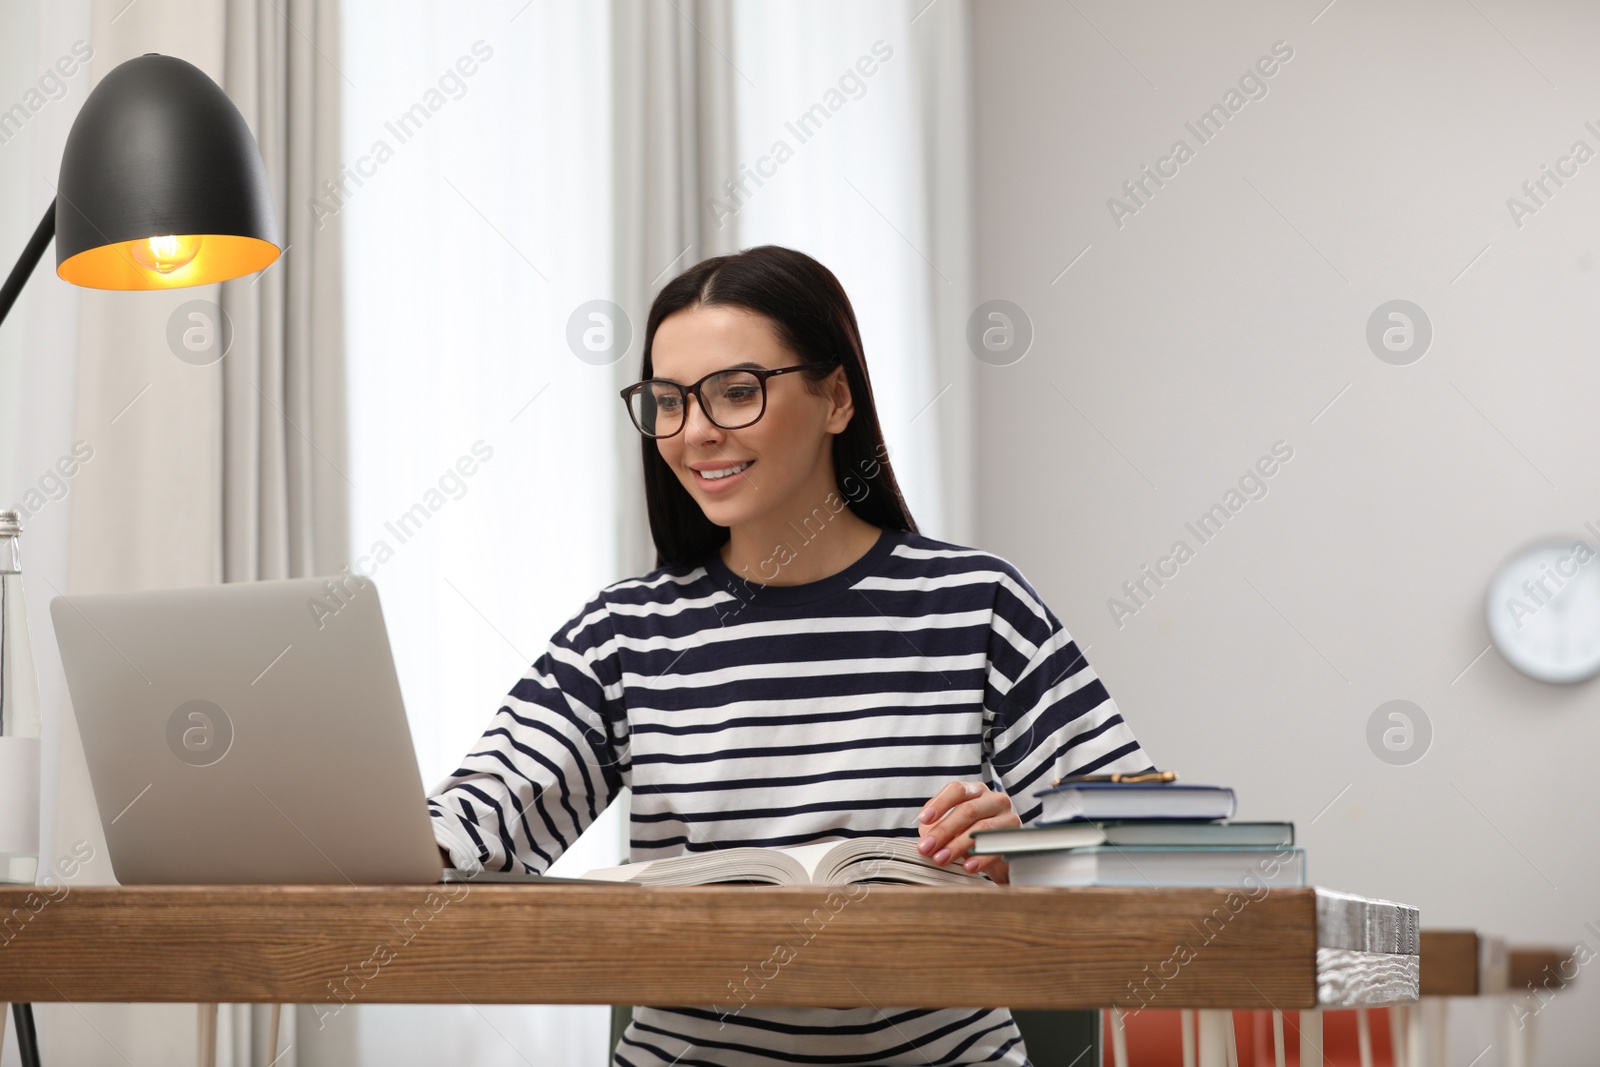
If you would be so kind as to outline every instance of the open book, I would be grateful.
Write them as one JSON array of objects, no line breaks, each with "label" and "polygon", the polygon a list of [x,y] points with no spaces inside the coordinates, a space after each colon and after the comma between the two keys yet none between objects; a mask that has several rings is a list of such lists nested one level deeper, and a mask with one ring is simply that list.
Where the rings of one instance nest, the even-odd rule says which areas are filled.
[{"label": "open book", "polygon": [[918,852],[916,838],[869,837],[786,847],[736,847],[591,870],[583,878],[635,882],[646,885],[690,885],[726,882],[749,882],[779,885],[838,884],[881,882],[931,886],[960,885],[996,886],[985,874],[968,872],[953,861],[942,868]]}]

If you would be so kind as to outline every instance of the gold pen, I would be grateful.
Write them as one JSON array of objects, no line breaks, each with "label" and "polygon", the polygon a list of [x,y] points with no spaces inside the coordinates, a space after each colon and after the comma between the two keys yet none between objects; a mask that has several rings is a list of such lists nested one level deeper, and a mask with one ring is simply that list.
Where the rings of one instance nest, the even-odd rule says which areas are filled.
[{"label": "gold pen", "polygon": [[1140,783],[1167,783],[1176,781],[1178,777],[1177,772],[1168,770],[1136,774],[1111,773],[1113,774],[1072,776],[1053,779],[1050,785],[1055,786],[1085,782]]}]

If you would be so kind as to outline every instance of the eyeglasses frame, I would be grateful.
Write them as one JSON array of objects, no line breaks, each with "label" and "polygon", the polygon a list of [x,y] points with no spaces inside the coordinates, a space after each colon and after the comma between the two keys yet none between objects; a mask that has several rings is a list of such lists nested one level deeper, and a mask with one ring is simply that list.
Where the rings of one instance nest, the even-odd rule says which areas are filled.
[{"label": "eyeglasses frame", "polygon": [[[722,429],[742,429],[755,424],[764,416],[767,400],[767,380],[774,376],[801,370],[831,368],[844,365],[839,361],[813,361],[774,369],[742,367],[723,368],[709,373],[690,385],[686,386],[668,379],[651,378],[633,384],[619,391],[631,421],[642,435],[652,440],[664,440],[681,433],[687,425],[687,407],[689,396],[693,395],[698,402],[702,412],[712,424]],[[710,415],[701,392],[701,385],[712,377],[733,372],[748,373],[758,378],[761,388],[762,403],[760,412],[749,422],[736,426],[725,426]],[[632,411],[631,395],[652,382],[660,382],[677,387],[684,405],[685,415],[678,428],[671,433],[658,435],[648,433],[640,427]]]}]

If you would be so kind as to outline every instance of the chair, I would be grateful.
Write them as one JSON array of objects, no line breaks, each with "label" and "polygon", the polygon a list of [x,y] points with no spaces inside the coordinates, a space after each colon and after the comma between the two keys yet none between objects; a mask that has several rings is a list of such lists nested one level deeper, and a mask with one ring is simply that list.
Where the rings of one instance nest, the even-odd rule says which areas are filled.
[{"label": "chair", "polygon": [[1093,1010],[1013,1010],[1012,1014],[1022,1035],[1031,1063],[1036,1067],[1096,1067],[1100,1064],[1101,1013]]},{"label": "chair", "polygon": [[611,1005],[610,1040],[606,1055],[606,1063],[607,1067],[611,1064],[614,1051],[619,1040],[632,1018],[632,1005]]},{"label": "chair", "polygon": [[[1322,1010],[1320,1039],[1323,1067],[1395,1067],[1391,1038],[1394,1032],[1387,1008],[1366,1008],[1367,1024],[1363,1039],[1360,1010]],[[1145,1009],[1122,1016],[1123,1038],[1130,1067],[1185,1067],[1195,1062],[1194,1013],[1176,1010]],[[1236,1063],[1241,1067],[1275,1067],[1278,1039],[1271,1010],[1238,1010],[1233,1012]],[[1299,1011],[1285,1011],[1282,1015],[1283,1065],[1301,1067],[1300,1050]],[[1189,1042],[1185,1048],[1184,1025],[1190,1026]],[[1112,1067],[1109,1055],[1103,1062]]]}]

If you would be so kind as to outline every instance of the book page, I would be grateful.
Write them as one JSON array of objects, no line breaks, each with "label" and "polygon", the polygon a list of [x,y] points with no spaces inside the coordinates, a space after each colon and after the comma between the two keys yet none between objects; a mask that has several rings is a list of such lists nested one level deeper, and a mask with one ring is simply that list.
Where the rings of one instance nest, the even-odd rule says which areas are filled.
[{"label": "book page", "polygon": [[982,874],[965,871],[959,864],[937,865],[918,851],[916,839],[907,837],[881,836],[851,839],[833,844],[813,872],[813,880],[829,884],[862,883],[880,881],[919,885],[993,885]]},{"label": "book page", "polygon": [[804,884],[810,873],[786,854],[786,849],[742,846],[694,853],[592,870],[582,877],[620,881],[634,881],[647,885],[692,885],[750,881],[771,884]]},{"label": "book page", "polygon": [[822,842],[776,849],[797,861],[805,869],[808,880],[815,884],[839,884],[859,878],[870,877],[871,870],[893,877],[905,874],[901,864],[909,863],[933,868],[933,864],[918,853],[914,841],[883,836]]},{"label": "book page", "polygon": [[592,869],[580,876],[585,879],[604,880],[622,882],[635,880],[634,876],[648,864],[624,864],[624,865]]},{"label": "book page", "polygon": [[818,842],[804,845],[776,847],[736,847],[586,871],[584,878],[639,882],[648,885],[685,885],[751,881],[778,884],[841,884],[879,880],[926,885],[995,884],[981,874],[969,873],[956,864],[940,867],[917,851],[914,839],[882,836]]},{"label": "book page", "polygon": [[797,862],[804,871],[808,882],[816,882],[817,869],[823,862],[826,855],[842,842],[829,841],[804,845],[783,847],[774,850],[784,853]]}]

